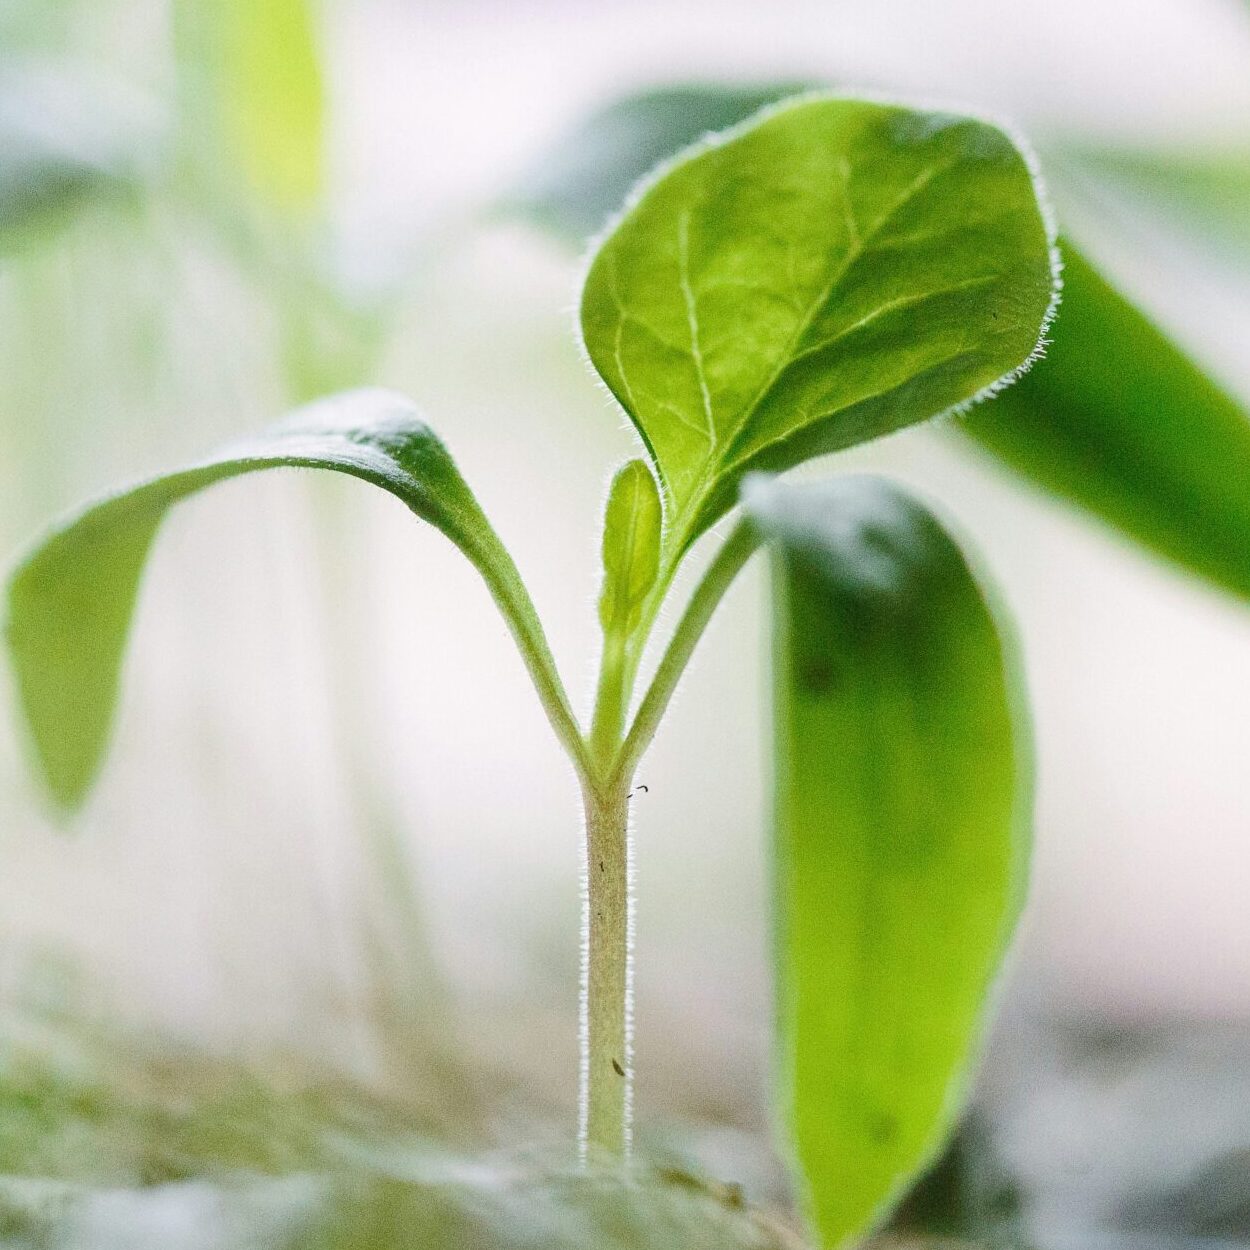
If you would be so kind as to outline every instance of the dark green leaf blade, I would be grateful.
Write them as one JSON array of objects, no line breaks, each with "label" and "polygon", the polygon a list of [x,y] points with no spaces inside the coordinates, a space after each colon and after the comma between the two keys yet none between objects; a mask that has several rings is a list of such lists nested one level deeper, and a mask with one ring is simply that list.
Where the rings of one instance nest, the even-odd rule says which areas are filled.
[{"label": "dark green leaf blade", "polygon": [[1042,486],[1094,513],[1161,555],[1242,597],[1250,597],[1250,414],[1106,281],[1077,249],[1065,243],[1065,299],[1045,361],[992,405],[970,415],[961,428],[1003,460]]},{"label": "dark green leaf blade", "polygon": [[994,618],[959,549],[927,511],[879,478],[849,477],[814,486],[787,486],[751,479],[743,495],[747,512],[773,550],[777,759],[775,878],[779,1104],[802,1175],[808,1209],[825,1246],[838,1246],[869,1228],[942,1142],[979,1032],[986,996],[1008,942],[1023,894],[1029,778],[1012,674]]},{"label": "dark green leaf blade", "polygon": [[125,644],[144,563],[163,518],[173,504],[219,481],[261,470],[284,467],[325,469],[351,475],[388,491],[456,544],[479,570],[500,606],[531,670],[543,669],[542,693],[559,705],[547,709],[572,721],[539,621],[515,567],[446,450],[406,398],[383,390],[360,390],[310,404],[263,435],[233,445],[187,469],[154,478],[96,502],[53,530],[16,569],[8,585],[6,637],[38,762],[53,796],[65,809],[80,805],[98,772],[112,725]]},{"label": "dark green leaf blade", "polygon": [[769,111],[674,163],[643,191],[600,247],[587,276],[580,309],[589,358],[635,423],[654,458],[667,496],[673,545],[678,553],[733,504],[742,475],[752,469],[785,469],[810,457],[850,446],[969,403],[997,390],[1031,359],[1054,304],[1055,274],[1050,239],[1028,163],[1006,135],[984,122],[857,100],[814,95]]}]

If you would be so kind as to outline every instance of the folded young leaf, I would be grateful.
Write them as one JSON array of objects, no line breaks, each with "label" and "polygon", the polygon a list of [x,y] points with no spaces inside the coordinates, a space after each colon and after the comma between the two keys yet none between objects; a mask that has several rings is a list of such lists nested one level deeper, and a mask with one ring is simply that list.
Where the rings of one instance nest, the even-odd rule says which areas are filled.
[{"label": "folded young leaf", "polygon": [[672,545],[678,553],[732,505],[743,474],[756,467],[779,470],[962,406],[994,392],[1031,360],[1054,304],[1056,279],[1051,242],[1028,163],[1006,135],[984,122],[860,100],[811,95],[768,111],[678,160],[641,191],[594,256],[582,296],[581,319],[588,355],[641,433],[656,463],[667,497]]},{"label": "folded young leaf", "polygon": [[611,485],[605,517],[602,550],[604,579],[599,606],[600,623],[605,634],[627,635],[634,628],[643,602],[654,584],[658,573],[662,523],[662,508],[652,473],[643,460],[630,460],[616,474]]},{"label": "folded young leaf", "polygon": [[1024,726],[1003,641],[977,582],[956,545],[928,512],[883,480],[854,476],[808,487],[749,479],[744,490],[745,510],[773,551],[775,613],[776,815],[775,871],[778,1102],[802,1178],[806,1205],[824,1247],[842,1246],[871,1227],[940,1144],[950,1124],[980,1028],[988,991],[1010,937],[1023,894],[1029,785]]},{"label": "folded young leaf", "polygon": [[360,390],[308,405],[263,435],[233,445],[191,467],[154,478],[96,502],[53,530],[16,569],[8,585],[6,636],[37,758],[54,798],[67,809],[81,804],[98,771],[112,725],[124,648],[145,560],[164,516],[173,504],[219,481],[260,470],[283,467],[327,469],[357,477],[390,492],[459,547],[481,573],[514,634],[558,733],[575,743],[579,738],[537,615],[515,567],[446,450],[406,398],[383,390]]},{"label": "folded young leaf", "polygon": [[1245,598],[1250,596],[1250,413],[1205,374],[1176,345],[1106,281],[1075,247],[1065,241],[1065,300],[1045,361],[991,406],[970,415],[961,426],[971,436],[1029,478],[1086,509],[1181,566]]}]

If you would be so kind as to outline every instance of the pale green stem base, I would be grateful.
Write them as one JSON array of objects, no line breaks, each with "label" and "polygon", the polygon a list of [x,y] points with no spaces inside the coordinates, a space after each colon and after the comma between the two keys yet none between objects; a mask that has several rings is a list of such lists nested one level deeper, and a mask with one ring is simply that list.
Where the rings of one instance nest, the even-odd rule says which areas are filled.
[{"label": "pale green stem base", "polygon": [[631,1129],[633,1064],[632,1047],[632,995],[633,927],[628,798],[623,786],[597,795],[588,788],[585,797],[586,880],[581,1001],[582,1052],[580,1141],[583,1159],[592,1154],[604,1154],[623,1161],[629,1158]]},{"label": "pale green stem base", "polygon": [[708,567],[677,626],[627,734],[622,733],[640,653],[664,592],[658,591],[633,639],[606,636],[591,736],[581,771],[584,801],[586,861],[581,998],[581,1101],[580,1138],[583,1161],[593,1155],[625,1162],[629,1161],[633,1071],[632,1034],[633,890],[628,796],[639,761],[651,740],[694,649],[725,592],[758,543],[750,527],[739,524]]}]

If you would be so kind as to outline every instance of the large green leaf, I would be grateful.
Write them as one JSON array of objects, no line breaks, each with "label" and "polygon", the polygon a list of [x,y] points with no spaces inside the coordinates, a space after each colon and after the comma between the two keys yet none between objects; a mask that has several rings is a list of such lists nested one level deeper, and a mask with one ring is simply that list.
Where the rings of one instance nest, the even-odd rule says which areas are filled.
[{"label": "large green leaf", "polygon": [[[997,401],[974,412],[963,428],[1014,468],[1188,570],[1246,597],[1250,595],[1250,470],[1247,406],[1208,378],[1193,361],[1099,274],[1069,241],[1060,244],[1069,265],[1062,309],[1047,358]],[[750,113],[754,89],[707,86],[636,93],[588,119],[540,162],[560,170],[542,197],[517,201],[542,224],[586,230],[599,221],[596,194],[616,195],[642,173],[656,146],[639,142],[637,153],[603,139],[601,118],[611,119],[607,134],[663,136],[671,154],[700,136],[704,109],[718,108],[725,122],[741,121]],[[1131,188],[1229,248],[1249,241],[1245,160],[1143,159],[1103,152],[1096,158],[1067,146],[1060,150],[1066,179],[1081,171]]]},{"label": "large green leaf", "polygon": [[1065,246],[1065,302],[1045,361],[994,404],[971,415],[964,427],[969,434],[1031,479],[1091,511],[1164,556],[1243,597],[1250,597],[1250,418],[1243,406],[1214,382],[1096,271],[1074,247]]},{"label": "large green leaf", "polygon": [[634,422],[654,457],[666,493],[672,544],[678,553],[734,503],[742,475],[752,469],[782,469],[973,402],[996,391],[1030,360],[1053,304],[1055,280],[1050,242],[1028,163],[1006,135],[981,121],[859,100],[815,95],[778,107],[679,160],[642,191],[598,249],[582,292],[581,320],[589,357]]},{"label": "large green leaf", "polygon": [[927,511],[881,479],[854,476],[808,487],[750,479],[744,493],[747,512],[773,550],[777,764],[775,886],[779,1105],[804,1182],[806,1203],[824,1246],[839,1246],[872,1226],[943,1141],[978,1036],[986,997],[1013,928],[1023,893],[1029,784],[1024,722],[1015,700],[1014,676],[994,618],[959,549]]},{"label": "large green leaf", "polygon": [[361,390],[311,404],[265,434],[230,446],[190,468],[156,477],[94,503],[52,531],[17,568],[8,585],[7,640],[39,763],[54,797],[67,808],[81,803],[98,770],[112,723],[124,648],[144,563],[163,518],[171,505],[221,480],[276,467],[321,468],[348,474],[387,490],[455,543],[478,569],[504,613],[556,722],[571,724],[571,717],[538,619],[516,569],[444,447],[405,398],[382,390]]}]

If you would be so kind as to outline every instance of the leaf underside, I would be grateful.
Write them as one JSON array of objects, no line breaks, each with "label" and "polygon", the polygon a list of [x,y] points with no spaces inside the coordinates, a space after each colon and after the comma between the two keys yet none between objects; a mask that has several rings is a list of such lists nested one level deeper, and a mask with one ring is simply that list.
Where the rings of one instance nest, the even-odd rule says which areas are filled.
[{"label": "leaf underside", "polygon": [[927,511],[879,478],[847,477],[811,487],[747,481],[746,510],[773,551],[775,620],[776,810],[775,868],[778,1103],[804,1182],[808,1211],[825,1247],[839,1246],[870,1228],[942,1142],[979,1033],[986,996],[1012,931],[1023,893],[1028,775],[1012,680],[995,620],[956,545]]},{"label": "leaf underside", "polygon": [[973,401],[1031,358],[1052,302],[1055,275],[1046,227],[1027,162],[1003,133],[980,121],[849,99],[808,97],[774,110],[678,162],[643,191],[599,249],[588,274],[580,310],[589,357],[646,440],[666,491],[676,546],[686,545],[735,502],[739,480],[748,469],[783,469],[813,456],[847,447]]},{"label": "leaf underside", "polygon": [[217,482],[261,470],[284,467],[325,469],[351,475],[388,491],[453,541],[480,571],[514,631],[549,659],[542,631],[515,568],[445,448],[404,397],[381,390],[361,390],[308,405],[265,434],[234,445],[187,469],[160,476],[95,502],[52,531],[17,568],[8,584],[6,637],[36,755],[52,795],[65,809],[80,805],[98,772],[111,730],[125,646],[144,563],[162,521],[171,505]]}]

